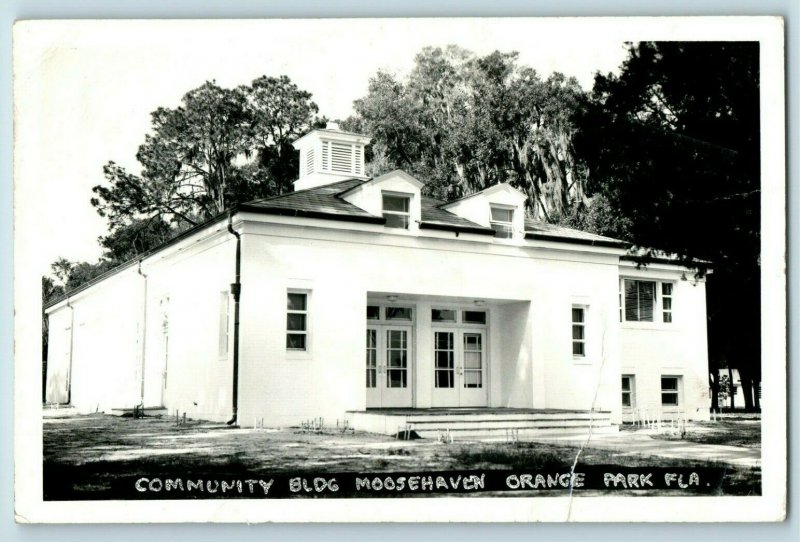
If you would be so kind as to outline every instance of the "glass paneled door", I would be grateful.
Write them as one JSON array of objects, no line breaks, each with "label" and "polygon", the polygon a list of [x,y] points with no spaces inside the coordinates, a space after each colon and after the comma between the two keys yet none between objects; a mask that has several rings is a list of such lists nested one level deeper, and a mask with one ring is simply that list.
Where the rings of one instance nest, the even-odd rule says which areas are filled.
[{"label": "glass paneled door", "polygon": [[412,407],[412,339],[411,326],[368,326],[366,334],[366,374],[367,408]]},{"label": "glass paneled door", "polygon": [[438,328],[433,331],[433,355],[434,385],[432,400],[433,407],[487,406],[485,332],[481,330],[469,330]]}]

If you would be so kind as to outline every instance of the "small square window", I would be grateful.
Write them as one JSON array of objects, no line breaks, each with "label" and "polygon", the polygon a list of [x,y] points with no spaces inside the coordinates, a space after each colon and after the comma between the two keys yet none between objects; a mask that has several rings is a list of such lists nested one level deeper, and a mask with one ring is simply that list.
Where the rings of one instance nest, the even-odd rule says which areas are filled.
[{"label": "small square window", "polygon": [[368,320],[380,320],[380,306],[369,305],[367,306],[366,315]]},{"label": "small square window", "polygon": [[409,307],[386,307],[386,320],[404,320],[408,321],[412,320],[412,309]]},{"label": "small square window", "polygon": [[456,311],[448,309],[432,309],[431,313],[431,317],[433,322],[456,322]]},{"label": "small square window", "polygon": [[462,311],[462,322],[466,324],[475,324],[486,325],[486,311]]},{"label": "small square window", "polygon": [[305,311],[306,309],[307,295],[303,293],[289,293],[287,297],[287,310],[296,310]]}]

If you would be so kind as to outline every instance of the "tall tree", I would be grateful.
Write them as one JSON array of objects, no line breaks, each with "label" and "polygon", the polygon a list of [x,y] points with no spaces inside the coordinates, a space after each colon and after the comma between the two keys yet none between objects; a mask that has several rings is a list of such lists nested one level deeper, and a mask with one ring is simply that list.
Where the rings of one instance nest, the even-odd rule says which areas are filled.
[{"label": "tall tree", "polygon": [[151,114],[152,129],[136,154],[141,167],[141,174],[130,173],[112,161],[103,168],[107,184],[94,186],[92,202],[101,216],[107,217],[112,230],[133,220],[157,217],[183,226],[198,224],[238,202],[276,194],[288,188],[296,169],[296,160],[290,146],[291,141],[315,125],[318,109],[307,92],[300,90],[285,76],[276,78],[263,76],[251,84],[228,90],[209,81],[184,95],[181,106],[174,109],[160,107]]},{"label": "tall tree", "polygon": [[712,272],[707,282],[710,374],[717,377],[719,367],[739,368],[748,409],[759,408],[756,384],[760,379],[760,240],[759,51],[757,43],[666,42],[632,44],[619,74],[597,75],[591,106],[582,115],[576,143],[577,150],[590,169],[589,195],[600,199],[611,211],[627,219],[626,237],[637,245],[656,248],[681,255],[684,262],[704,272],[708,266],[698,260],[709,261]]},{"label": "tall tree", "polygon": [[450,199],[480,190],[498,182],[509,182],[529,194],[529,208],[535,217],[552,219],[566,212],[572,205],[584,200],[585,169],[574,152],[573,142],[577,128],[575,118],[587,98],[576,81],[556,73],[543,81],[534,70],[518,64],[518,54],[497,52],[481,57],[455,46],[444,48],[425,48],[416,57],[415,67],[404,82],[382,71],[371,79],[367,95],[353,103],[356,114],[344,123],[348,129],[365,132],[373,138],[370,160],[374,169],[401,168],[427,179],[426,191],[443,199]]}]

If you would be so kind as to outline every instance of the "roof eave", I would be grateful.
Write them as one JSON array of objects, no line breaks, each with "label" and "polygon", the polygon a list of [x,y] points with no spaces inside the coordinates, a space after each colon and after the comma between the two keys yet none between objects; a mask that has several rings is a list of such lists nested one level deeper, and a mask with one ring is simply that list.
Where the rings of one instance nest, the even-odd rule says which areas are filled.
[{"label": "roof eave", "polygon": [[525,239],[557,242],[601,247],[608,248],[613,248],[628,249],[631,245],[627,242],[615,240],[571,238],[567,237],[544,234],[531,232],[526,232]]},{"label": "roof eave", "polygon": [[493,236],[495,235],[495,231],[489,228],[488,228],[454,225],[431,222],[423,222],[425,221],[419,223],[420,229],[426,229],[447,231],[451,231],[459,233],[468,233]]},{"label": "roof eave", "polygon": [[210,219],[183,232],[171,239],[122,263],[87,282],[65,293],[61,296],[44,305],[42,310],[50,309],[83,291],[127,269],[138,262],[143,260],[179,242],[204,229],[221,221],[236,212],[234,209],[223,212]]},{"label": "roof eave", "polygon": [[317,211],[276,207],[267,207],[254,205],[242,204],[238,206],[240,211],[251,212],[262,214],[308,218],[316,218],[349,222],[380,224],[385,224],[385,218],[376,216],[354,215],[350,215]]}]

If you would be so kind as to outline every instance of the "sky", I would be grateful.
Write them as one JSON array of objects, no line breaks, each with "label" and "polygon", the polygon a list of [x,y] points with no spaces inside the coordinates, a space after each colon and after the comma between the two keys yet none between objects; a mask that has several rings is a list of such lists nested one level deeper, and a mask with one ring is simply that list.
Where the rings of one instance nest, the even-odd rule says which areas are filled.
[{"label": "sky", "polygon": [[15,25],[15,189],[18,196],[28,194],[41,209],[45,234],[35,256],[37,272],[48,273],[50,263],[60,256],[73,260],[95,261],[101,253],[96,238],[107,233],[106,224],[89,203],[92,187],[103,182],[102,168],[110,159],[136,173],[139,168],[134,156],[150,126],[149,114],[158,107],[176,107],[184,94],[209,79],[226,88],[249,83],[260,75],[286,75],[302,89],[311,92],[322,114],[332,119],[345,118],[352,113],[352,101],[366,94],[369,78],[381,69],[403,77],[413,68],[414,55],[426,46],[458,45],[482,55],[495,51],[518,51],[520,64],[533,67],[544,77],[556,70],[576,78],[585,89],[591,89],[594,73],[616,71],[626,55],[623,36],[603,26],[577,20],[543,19],[434,19],[332,20],[315,19],[256,21],[40,21]]}]

